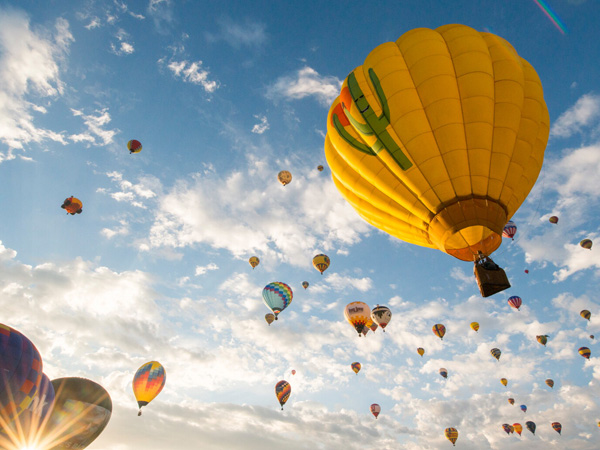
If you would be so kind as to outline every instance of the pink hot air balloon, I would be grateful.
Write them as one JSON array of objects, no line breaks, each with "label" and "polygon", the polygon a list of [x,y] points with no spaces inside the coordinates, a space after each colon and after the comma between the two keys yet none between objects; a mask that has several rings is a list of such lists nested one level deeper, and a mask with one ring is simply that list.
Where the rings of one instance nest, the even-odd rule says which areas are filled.
[{"label": "pink hot air balloon", "polygon": [[516,234],[517,228],[514,222],[510,221],[508,221],[504,227],[502,234],[503,238],[504,237],[510,238],[514,240],[514,235]]},{"label": "pink hot air balloon", "polygon": [[522,305],[522,300],[520,297],[516,296],[511,296],[508,300],[508,304],[514,308],[518,310],[520,310],[520,306]]},{"label": "pink hot air balloon", "polygon": [[376,404],[372,404],[370,407],[370,409],[371,413],[375,416],[376,420],[378,416],[381,410],[381,409],[380,405]]}]

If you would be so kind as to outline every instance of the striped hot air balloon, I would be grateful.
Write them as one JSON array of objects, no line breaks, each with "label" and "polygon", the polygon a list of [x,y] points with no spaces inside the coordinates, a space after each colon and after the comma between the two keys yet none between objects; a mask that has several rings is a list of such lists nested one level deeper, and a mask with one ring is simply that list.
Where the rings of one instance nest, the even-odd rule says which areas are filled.
[{"label": "striped hot air balloon", "polygon": [[313,265],[321,274],[322,275],[325,270],[330,266],[330,259],[327,255],[323,254],[319,254],[315,256],[314,257],[312,261]]},{"label": "striped hot air balloon", "polygon": [[494,348],[490,350],[490,352],[494,358],[495,358],[499,361],[501,354],[501,350],[497,348]]},{"label": "striped hot air balloon", "polygon": [[282,411],[284,405],[288,400],[291,393],[291,386],[286,380],[281,380],[276,384],[275,389],[276,396],[280,404]]},{"label": "striped hot air balloon", "polygon": [[536,338],[537,341],[541,344],[545,346],[546,346],[547,341],[549,336],[547,335],[537,335]]},{"label": "striped hot air balloon", "polygon": [[516,296],[510,296],[508,300],[508,304],[512,307],[518,310],[520,310],[520,306],[522,305],[522,300],[520,297]]},{"label": "striped hot air balloon", "polygon": [[479,330],[480,326],[478,322],[471,322],[470,326],[476,333]]},{"label": "striped hot air balloon", "polygon": [[591,312],[589,310],[585,310],[585,309],[580,312],[580,316],[585,319],[589,321],[590,321],[591,317]]},{"label": "striped hot air balloon", "polygon": [[262,292],[263,301],[273,312],[275,316],[275,320],[278,320],[278,314],[289,306],[293,298],[293,293],[291,288],[287,284],[280,282],[272,282],[265,286]]},{"label": "striped hot air balloon", "polygon": [[353,370],[357,375],[361,368],[361,363],[357,362],[355,362],[351,364],[352,371]]},{"label": "striped hot air balloon", "polygon": [[556,216],[552,216],[549,218],[549,222],[553,224],[557,224],[559,220],[560,219]]},{"label": "striped hot air balloon", "polygon": [[554,381],[551,379],[546,379],[545,382],[549,387],[553,388],[554,384]]},{"label": "striped hot air balloon", "polygon": [[585,347],[580,347],[578,351],[580,355],[587,359],[589,359],[591,355],[591,352],[589,348]]},{"label": "striped hot air balloon", "polygon": [[380,405],[377,404],[373,404],[370,406],[370,410],[371,412],[375,417],[377,419],[380,412],[381,412],[381,408]]},{"label": "striped hot air balloon", "polygon": [[562,427],[561,423],[557,422],[553,422],[552,424],[552,428],[560,435],[561,433]]},{"label": "striped hot air balloon", "polygon": [[445,436],[455,447],[455,444],[458,438],[458,433],[457,429],[453,427],[450,427],[445,429]]},{"label": "striped hot air balloon", "polygon": [[443,340],[443,338],[446,332],[446,329],[444,325],[442,324],[435,324],[432,328],[433,333],[441,339]]},{"label": "striped hot air balloon", "polygon": [[141,408],[153,400],[162,390],[166,381],[166,373],[164,368],[158,361],[151,361],[142,365],[137,371],[133,379],[132,386],[139,408],[138,417],[142,414]]},{"label": "striped hot air balloon", "polygon": [[514,222],[510,221],[508,221],[504,227],[503,229],[502,236],[505,237],[513,239],[513,241],[517,230],[517,228]]},{"label": "striped hot air balloon", "polygon": [[593,244],[593,242],[589,239],[582,239],[584,240],[580,241],[580,246],[585,249],[591,249]]}]

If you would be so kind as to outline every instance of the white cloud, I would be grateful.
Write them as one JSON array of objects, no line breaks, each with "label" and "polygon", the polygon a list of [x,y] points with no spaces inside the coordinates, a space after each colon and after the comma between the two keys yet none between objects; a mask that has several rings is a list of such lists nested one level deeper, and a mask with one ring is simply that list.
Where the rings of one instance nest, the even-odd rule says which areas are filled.
[{"label": "white cloud", "polygon": [[259,120],[260,120],[260,123],[254,125],[251,131],[256,134],[262,134],[269,129],[269,124],[266,116],[255,115],[254,117]]},{"label": "white cloud", "polygon": [[138,177],[138,182],[134,183],[128,180],[124,179],[123,174],[116,171],[105,173],[109,179],[117,186],[119,190],[113,191],[106,188],[97,188],[98,193],[108,194],[112,198],[119,202],[125,202],[142,209],[147,209],[147,201],[154,201],[157,196],[162,193],[162,184],[156,177],[148,175],[142,175]]},{"label": "white cloud", "polygon": [[99,18],[97,17],[93,17],[89,20],[91,21],[84,27],[89,30],[97,28],[101,26],[101,22]]},{"label": "white cloud", "polygon": [[342,84],[342,80],[332,76],[321,76],[313,69],[309,67],[304,67],[298,71],[295,75],[281,77],[272,85],[267,88],[267,97],[273,100],[278,100],[280,97],[288,100],[296,100],[311,96],[315,97],[320,104],[328,107],[339,94]]},{"label": "white cloud", "polygon": [[82,110],[70,109],[75,117],[82,117],[84,123],[87,127],[88,131],[84,133],[70,135],[69,139],[75,142],[88,142],[91,144],[99,146],[103,145],[105,146],[112,143],[115,135],[121,132],[117,129],[105,129],[104,127],[111,122],[111,118],[107,108],[95,111],[95,115],[93,114],[85,115]]},{"label": "white cloud", "polygon": [[14,158],[13,149],[22,149],[29,143],[50,140],[66,144],[63,135],[59,132],[37,127],[31,109],[40,111],[40,107],[24,98],[55,98],[62,95],[64,87],[59,77],[59,63],[66,53],[73,38],[69,30],[68,22],[63,19],[56,19],[53,38],[47,38],[44,32],[36,32],[30,29],[29,18],[24,13],[11,9],[0,9],[0,81],[0,141],[10,148],[7,154],[0,153],[0,161]]},{"label": "white cloud", "polygon": [[576,104],[560,115],[553,125],[550,132],[551,136],[561,137],[565,138],[577,133],[581,132],[584,127],[588,126],[600,117],[600,95],[591,94],[586,94],[579,98]]},{"label": "white cloud", "polygon": [[112,229],[107,228],[103,228],[100,233],[108,239],[110,239],[115,236],[120,235],[127,235],[130,233],[129,224],[126,220],[119,220],[120,226]]},{"label": "white cloud", "polygon": [[[202,61],[191,62],[185,60],[181,61],[172,61],[167,64],[167,68],[171,71],[176,78],[179,78],[186,82],[202,86],[206,92],[211,93],[215,91],[219,86],[219,82],[209,80],[209,71],[205,69],[202,69]],[[159,60],[159,64],[164,64],[164,59]]]},{"label": "white cloud", "polygon": [[208,271],[212,271],[217,270],[219,269],[218,265],[214,263],[209,263],[208,265],[204,266],[196,266],[195,271],[195,275],[197,276],[206,274]]}]

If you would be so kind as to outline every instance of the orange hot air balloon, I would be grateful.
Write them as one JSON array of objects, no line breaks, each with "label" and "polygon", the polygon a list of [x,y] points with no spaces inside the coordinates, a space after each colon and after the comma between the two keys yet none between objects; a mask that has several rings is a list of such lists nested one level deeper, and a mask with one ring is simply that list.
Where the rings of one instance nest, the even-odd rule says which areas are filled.
[{"label": "orange hot air balloon", "polygon": [[511,405],[514,405],[515,401],[513,398],[509,398],[508,401]]},{"label": "orange hot air balloon", "polygon": [[537,335],[536,338],[537,341],[541,344],[545,346],[546,346],[547,341],[549,336],[547,335]]},{"label": "orange hot air balloon", "polygon": [[275,389],[276,396],[280,404],[282,411],[284,405],[288,400],[291,393],[291,386],[286,380],[281,380],[276,384]]},{"label": "orange hot air balloon", "polygon": [[585,319],[589,321],[590,321],[591,317],[591,312],[588,310],[583,310],[580,312],[580,316]]},{"label": "orange hot air balloon", "polygon": [[139,408],[138,417],[142,414],[141,408],[153,400],[162,390],[166,381],[166,373],[164,368],[158,361],[151,361],[144,364],[137,370],[132,383],[133,389]]},{"label": "orange hot air balloon", "polygon": [[442,324],[437,324],[432,327],[432,329],[433,333],[441,339],[443,340],[443,338],[446,332],[446,329],[444,325]]},{"label": "orange hot air balloon", "polygon": [[553,388],[554,384],[554,381],[551,379],[547,379],[545,380],[545,384],[546,384],[551,388]]},{"label": "orange hot air balloon", "polygon": [[514,430],[521,436],[522,431],[523,429],[521,424],[519,423],[514,423],[513,426]]},{"label": "orange hot air balloon", "polygon": [[77,214],[81,214],[82,210],[82,201],[72,196],[66,199],[65,199],[61,207],[62,208],[66,210],[68,214],[74,215]]},{"label": "orange hot air balloon", "polygon": [[288,170],[283,170],[279,172],[278,177],[279,182],[284,186],[288,185],[292,180],[292,175]]},{"label": "orange hot air balloon", "polygon": [[296,370],[292,370],[291,373],[293,375],[295,375],[296,374]]}]

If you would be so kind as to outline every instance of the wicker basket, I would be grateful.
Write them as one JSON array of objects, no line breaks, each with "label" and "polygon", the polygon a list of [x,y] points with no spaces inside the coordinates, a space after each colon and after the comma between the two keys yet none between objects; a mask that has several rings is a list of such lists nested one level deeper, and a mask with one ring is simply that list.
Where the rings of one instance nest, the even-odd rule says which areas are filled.
[{"label": "wicker basket", "polygon": [[505,272],[502,268],[498,267],[496,269],[490,270],[485,268],[476,261],[474,265],[474,274],[476,278],[479,289],[481,293],[482,297],[487,297],[511,287],[509,281]]}]

